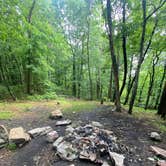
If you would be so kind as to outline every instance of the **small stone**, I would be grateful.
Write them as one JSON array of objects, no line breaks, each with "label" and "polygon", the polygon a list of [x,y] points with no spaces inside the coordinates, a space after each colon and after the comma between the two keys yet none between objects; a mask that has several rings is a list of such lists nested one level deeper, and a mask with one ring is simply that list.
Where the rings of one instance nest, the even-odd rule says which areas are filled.
[{"label": "small stone", "polygon": [[58,145],[62,142],[64,138],[63,137],[59,137],[53,144],[53,148],[57,148]]},{"label": "small stone", "polygon": [[161,136],[156,132],[151,132],[150,137],[151,139],[157,141],[161,141]]},{"label": "small stone", "polygon": [[103,162],[102,166],[110,166],[105,160],[104,163]]},{"label": "small stone", "polygon": [[95,127],[102,127],[104,126],[100,123],[95,121],[92,121],[92,125]]},{"label": "small stone", "polygon": [[154,163],[155,159],[151,157],[148,157],[148,159],[149,161],[153,161]]},{"label": "small stone", "polygon": [[66,131],[65,129],[66,133],[73,133],[74,132],[74,128],[71,126],[67,126]]},{"label": "small stone", "polygon": [[58,121],[56,122],[56,126],[71,125],[70,124],[72,123],[71,120],[61,120],[63,121]]},{"label": "small stone", "polygon": [[63,115],[61,111],[62,110],[54,110],[56,111],[52,111],[49,117],[51,119],[58,119],[63,117]]},{"label": "small stone", "polygon": [[51,143],[55,141],[59,136],[57,132],[56,131],[52,131],[48,133],[47,134],[47,142]]},{"label": "small stone", "polygon": [[36,128],[28,131],[29,134],[33,137],[42,136],[40,135],[45,135],[50,132],[54,130],[49,126],[45,126],[47,127]]},{"label": "small stone", "polygon": [[83,150],[82,152],[81,150],[79,157],[80,159],[84,159],[89,160],[93,162],[95,161],[97,157],[95,153],[91,152],[92,151]]},{"label": "small stone", "polygon": [[115,166],[124,166],[124,160],[126,158],[122,155],[114,152],[109,151],[109,154],[111,158],[115,161]]}]

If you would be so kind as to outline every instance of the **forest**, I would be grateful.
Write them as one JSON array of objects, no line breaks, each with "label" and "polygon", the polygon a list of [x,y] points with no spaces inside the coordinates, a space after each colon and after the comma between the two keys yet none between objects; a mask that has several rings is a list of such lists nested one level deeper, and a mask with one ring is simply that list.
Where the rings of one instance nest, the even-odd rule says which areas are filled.
[{"label": "forest", "polygon": [[166,0],[0,0],[0,126],[0,166],[100,166],[166,166],[166,161],[166,38]]},{"label": "forest", "polygon": [[107,1],[97,0],[48,0],[33,1],[25,0],[23,1],[13,0],[0,1],[1,10],[0,43],[1,50],[0,57],[0,99],[11,99],[15,100],[37,95],[42,95],[46,94],[52,96],[60,94],[91,100],[103,100],[115,102],[118,110],[120,110],[120,104],[130,104],[129,113],[132,113],[133,105],[145,108],[157,109],[160,102],[160,98],[164,89],[166,74],[165,37],[165,12],[166,8],[165,4],[165,0],[151,1],[144,0],[140,1],[122,0]]}]

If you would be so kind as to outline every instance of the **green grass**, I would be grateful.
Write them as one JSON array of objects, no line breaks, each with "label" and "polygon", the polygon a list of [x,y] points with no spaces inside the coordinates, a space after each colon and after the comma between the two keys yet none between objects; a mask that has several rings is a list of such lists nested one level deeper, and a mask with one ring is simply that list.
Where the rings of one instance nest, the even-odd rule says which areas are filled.
[{"label": "green grass", "polygon": [[14,115],[13,113],[9,111],[4,111],[6,112],[0,112],[0,120],[12,119]]},{"label": "green grass", "polygon": [[[156,114],[157,111],[156,110],[152,110],[148,109],[146,110],[143,108],[139,107],[135,107],[133,108],[133,112],[132,116],[138,119],[142,119],[146,121],[144,122],[149,125],[153,126],[158,129],[162,132],[166,132],[166,121],[162,119],[162,118],[157,115]],[[122,106],[126,109],[128,109],[128,106]]]},{"label": "green grass", "polygon": [[98,107],[99,102],[93,101],[76,100],[67,100],[61,99],[59,100],[61,104],[63,109],[65,109],[63,110],[69,112],[73,111],[71,112],[85,111],[89,111],[93,109]]}]

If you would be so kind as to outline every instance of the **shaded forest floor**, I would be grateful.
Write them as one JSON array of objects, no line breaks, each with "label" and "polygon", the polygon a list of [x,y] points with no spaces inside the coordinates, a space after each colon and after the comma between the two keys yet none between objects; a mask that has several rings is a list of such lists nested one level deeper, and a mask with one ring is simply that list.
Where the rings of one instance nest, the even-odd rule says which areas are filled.
[{"label": "shaded forest floor", "polygon": [[[150,150],[150,145],[156,145],[162,148],[166,148],[166,134],[164,126],[166,125],[164,121],[160,121],[160,120],[150,113],[145,113],[141,112],[140,115],[137,111],[132,117],[125,112],[122,113],[112,112],[112,106],[108,105],[109,104],[101,105],[96,102],[83,101],[75,100],[62,100],[58,106],[55,101],[35,102],[28,102],[10,103],[12,104],[4,103],[0,103],[0,113],[2,113],[0,117],[0,124],[4,125],[9,129],[15,127],[21,126],[27,130],[38,127],[48,126],[49,125],[59,133],[59,135],[64,135],[65,127],[55,127],[55,121],[48,118],[50,112],[57,107],[63,108],[64,118],[72,120],[72,123],[78,125],[83,125],[88,123],[92,121],[97,121],[104,125],[104,128],[113,131],[116,136],[120,142],[129,148],[132,152],[129,154],[124,154],[126,158],[125,163],[126,166],[151,166],[157,164],[153,161],[149,161],[148,157],[154,157],[154,154]],[[56,157],[51,145],[46,142],[45,137],[41,136],[34,139],[23,147],[14,151],[12,151],[5,149],[0,149],[0,166],[31,166],[35,165],[44,166],[50,165],[61,166],[67,166],[73,163],[76,166],[82,166],[86,165],[92,166],[95,164],[80,161],[76,161],[71,163],[60,160]],[[162,142],[154,142],[149,139],[149,135],[151,131],[156,131],[160,133],[162,138]],[[154,126],[154,124],[158,124],[158,127]]]}]

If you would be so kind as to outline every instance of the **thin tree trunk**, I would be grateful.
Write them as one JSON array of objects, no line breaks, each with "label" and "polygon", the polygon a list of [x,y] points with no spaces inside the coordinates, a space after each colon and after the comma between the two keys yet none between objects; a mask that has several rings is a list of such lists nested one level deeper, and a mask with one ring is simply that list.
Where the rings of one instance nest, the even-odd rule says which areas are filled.
[{"label": "thin tree trunk", "polygon": [[142,63],[143,63],[144,59],[145,56],[148,50],[149,49],[152,42],[152,39],[155,32],[155,30],[157,26],[158,20],[156,16],[156,19],[155,24],[151,33],[147,46],[145,50],[145,51],[144,53],[144,48],[145,38],[146,30],[147,20],[148,20],[146,16],[146,0],[142,0],[142,5],[143,17],[142,32],[140,44],[140,56],[139,56],[137,68],[135,74],[135,78],[136,76],[135,81],[133,87],[132,94],[129,107],[128,113],[131,114],[132,114],[132,111],[134,104],[137,93],[138,84],[139,80],[139,75]]},{"label": "thin tree trunk", "polygon": [[161,115],[162,118],[165,118],[166,116],[166,101],[165,103],[166,99],[166,81],[165,83],[162,94],[160,101],[160,104],[159,105],[157,114]]},{"label": "thin tree trunk", "polygon": [[115,85],[116,101],[115,100],[116,109],[117,111],[121,111],[120,97],[119,86],[119,78],[118,67],[116,58],[114,49],[113,34],[112,21],[112,17],[111,12],[112,12],[110,0],[107,0],[107,17],[108,21],[109,33],[109,43],[111,56],[112,62],[113,72]]},{"label": "thin tree trunk", "polygon": [[139,96],[138,103],[141,103],[142,95],[146,81],[148,77],[148,73],[147,73],[144,80],[143,79],[143,83],[140,90]]},{"label": "thin tree trunk", "polygon": [[132,55],[130,63],[130,67],[129,76],[127,90],[127,92],[124,103],[122,104],[126,105],[128,102],[129,97],[130,93],[131,90],[133,85],[134,79],[132,79],[132,72],[133,64],[133,60],[134,56]]},{"label": "thin tree trunk", "polygon": [[73,54],[73,72],[72,77],[73,75],[72,88],[72,92],[74,97],[76,97],[77,92],[75,91],[77,91],[76,86],[76,63],[75,54]]},{"label": "thin tree trunk", "polygon": [[160,97],[162,88],[166,75],[166,61],[164,65],[164,70],[162,78],[160,82],[159,89],[157,95],[158,93],[155,104],[155,109],[157,109]]},{"label": "thin tree trunk", "polygon": [[89,47],[90,33],[90,16],[91,12],[90,9],[91,11],[90,7],[90,3],[89,5],[89,14],[87,18],[87,57],[88,71],[89,80],[90,92],[90,100],[93,100],[93,89],[92,84],[93,86],[91,73],[90,64],[90,56]]},{"label": "thin tree trunk", "polygon": [[126,43],[126,18],[125,20],[126,14],[126,8],[125,10],[126,4],[126,0],[123,0],[123,9],[122,13],[123,17],[122,34],[122,44],[123,52],[124,66],[124,72],[123,81],[120,91],[120,97],[122,94],[126,83],[127,71],[127,58]]},{"label": "thin tree trunk", "polygon": [[157,53],[156,57],[153,57],[152,64],[152,73],[150,75],[149,87],[148,90],[147,97],[145,105],[145,109],[149,108],[148,107],[149,102],[152,92],[154,81],[155,71],[155,67],[158,62],[159,58],[158,56],[160,55],[158,54]]},{"label": "thin tree trunk", "polygon": [[[30,94],[31,94],[32,78],[31,79],[32,75],[32,70],[30,66],[31,66],[32,51],[31,47],[30,49],[29,47],[27,61],[28,66],[27,71],[27,93]],[[33,0],[31,7],[29,11],[29,13],[27,19],[28,22],[31,26],[32,22],[32,16],[36,1],[37,0]],[[32,33],[30,29],[28,31],[28,35],[29,41],[30,41],[32,37]]]},{"label": "thin tree trunk", "polygon": [[108,91],[108,97],[110,100],[111,102],[112,100],[112,80],[113,82],[112,77],[112,67],[111,65],[110,74],[109,86]]}]

